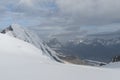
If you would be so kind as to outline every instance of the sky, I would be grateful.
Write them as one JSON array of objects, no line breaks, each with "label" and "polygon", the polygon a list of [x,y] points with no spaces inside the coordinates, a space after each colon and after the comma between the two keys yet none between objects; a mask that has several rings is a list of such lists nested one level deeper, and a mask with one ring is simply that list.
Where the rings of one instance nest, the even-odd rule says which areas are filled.
[{"label": "sky", "polygon": [[39,32],[40,32],[41,36],[54,37],[58,36],[61,37],[65,36],[74,37],[72,36],[80,37],[86,34],[93,33],[104,32],[111,31],[115,31],[119,29],[120,29],[120,0],[0,0],[0,28],[6,27],[7,26],[11,24],[20,24],[20,25],[29,27]]}]

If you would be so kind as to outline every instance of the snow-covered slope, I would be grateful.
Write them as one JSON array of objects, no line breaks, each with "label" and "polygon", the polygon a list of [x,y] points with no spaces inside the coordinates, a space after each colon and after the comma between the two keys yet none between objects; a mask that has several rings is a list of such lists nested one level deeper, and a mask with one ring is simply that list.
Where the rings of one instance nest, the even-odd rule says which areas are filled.
[{"label": "snow-covered slope", "polygon": [[112,68],[116,69],[119,68],[120,70],[120,62],[112,62],[108,64],[103,66],[104,67],[108,68]]},{"label": "snow-covered slope", "polygon": [[19,64],[23,64],[27,62],[27,63],[30,62],[36,62],[40,63],[41,62],[46,63],[46,62],[48,63],[53,61],[48,57],[42,54],[42,50],[39,49],[28,43],[18,39],[16,39],[12,37],[1,34],[0,35],[0,64],[1,66],[7,62],[9,64],[13,64],[8,62],[14,62],[18,63],[15,65]]},{"label": "snow-covered slope", "polygon": [[53,61],[47,57],[42,54],[42,50],[39,49],[28,43],[18,39],[2,34],[0,34],[0,80],[120,80],[119,73],[120,75],[120,69],[116,69],[110,68],[109,69],[105,68],[101,68],[86,66],[82,66],[66,64],[60,64]]},{"label": "snow-covered slope", "polygon": [[12,25],[5,29],[1,31],[1,33],[14,37],[18,38],[19,39],[23,40],[34,45],[38,48],[41,49],[43,54],[48,56],[52,59],[57,61],[62,62],[56,55],[55,51],[54,51],[47,46],[38,36],[27,29],[26,28],[22,28],[20,25],[16,24],[12,24]]}]

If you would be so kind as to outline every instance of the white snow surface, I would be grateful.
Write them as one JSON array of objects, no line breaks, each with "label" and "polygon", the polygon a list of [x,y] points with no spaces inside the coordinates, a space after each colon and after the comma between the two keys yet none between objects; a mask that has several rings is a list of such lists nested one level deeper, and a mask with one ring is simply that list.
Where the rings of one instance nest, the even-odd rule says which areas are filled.
[{"label": "white snow surface", "polygon": [[38,49],[32,45],[27,43],[23,41],[3,34],[0,34],[0,80],[120,80],[119,73],[120,75],[120,70],[119,68],[115,69],[111,68],[94,67],[86,66],[75,65],[67,64],[63,64],[57,63],[51,60],[49,60],[49,58],[45,56],[40,52],[43,52],[39,49]]},{"label": "white snow surface", "polygon": [[18,39],[11,37],[6,35],[0,34],[0,61],[1,63],[4,62],[8,61],[9,63],[9,60],[15,61],[15,63],[18,59],[18,65],[20,61],[21,62],[22,59],[24,62],[32,60],[30,59],[33,58],[33,61],[38,61],[39,59],[39,62],[50,62],[51,60],[46,56],[42,54],[42,50],[39,49],[28,43]]},{"label": "white snow surface", "polygon": [[110,68],[112,68],[116,69],[120,68],[120,62],[112,62],[108,64],[102,67]]}]

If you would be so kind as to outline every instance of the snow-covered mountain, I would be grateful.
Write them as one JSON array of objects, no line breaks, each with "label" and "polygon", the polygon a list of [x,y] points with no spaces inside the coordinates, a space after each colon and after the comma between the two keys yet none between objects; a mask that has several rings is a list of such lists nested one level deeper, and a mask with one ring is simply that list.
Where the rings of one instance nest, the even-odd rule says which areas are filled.
[{"label": "snow-covered mountain", "polygon": [[[96,67],[86,66],[67,64],[63,64],[57,63],[47,56],[45,55],[43,55],[43,50],[38,48],[37,48],[31,44],[22,40],[9,36],[8,35],[10,34],[1,34],[0,32],[0,80],[119,80],[120,78],[119,76],[120,72],[120,64],[119,62],[115,63],[112,63],[106,66],[100,67]],[[9,31],[9,29],[8,29],[5,31],[2,32],[4,33],[7,31]],[[10,29],[13,30],[15,29]]]},{"label": "snow-covered mountain", "polygon": [[[95,67],[77,65],[65,64],[60,64],[53,61],[49,58],[43,55],[41,50],[28,43],[18,39],[14,38],[13,37],[2,34],[0,34],[0,80],[119,80],[120,78],[119,76],[120,72],[120,68],[115,68],[117,69],[112,68],[102,67],[99,68]],[[117,63],[113,66],[117,65],[116,66],[120,64],[118,63]]]},{"label": "snow-covered mountain", "polygon": [[61,41],[60,43],[58,39],[57,41],[57,38],[53,38],[51,39],[47,42],[46,42],[49,47],[56,51],[60,48],[62,47]]},{"label": "snow-covered mountain", "polygon": [[37,35],[33,33],[29,30],[26,28],[24,28],[17,24],[13,24],[11,25],[5,29],[1,31],[1,33],[14,37],[25,41],[26,42],[30,43],[34,45],[38,48],[42,50],[43,55],[47,55],[48,56],[52,59],[59,62],[62,62],[62,60],[61,60],[56,56],[56,52],[51,49],[47,46],[48,45],[44,43]]}]

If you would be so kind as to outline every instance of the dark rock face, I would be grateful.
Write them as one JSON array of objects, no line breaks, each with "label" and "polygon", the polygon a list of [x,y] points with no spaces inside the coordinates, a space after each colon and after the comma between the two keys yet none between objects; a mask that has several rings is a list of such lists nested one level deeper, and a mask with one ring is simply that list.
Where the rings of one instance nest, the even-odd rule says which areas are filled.
[{"label": "dark rock face", "polygon": [[115,56],[112,60],[112,62],[119,62],[120,60],[120,56]]},{"label": "dark rock face", "polygon": [[9,27],[5,29],[2,31],[0,32],[4,34],[8,31],[13,31],[13,30],[12,26],[9,26]]}]

